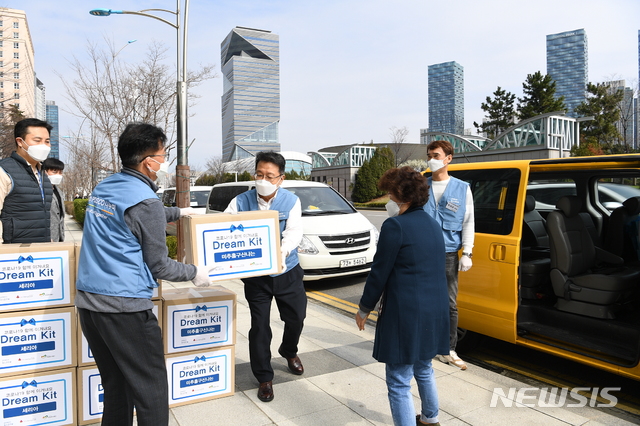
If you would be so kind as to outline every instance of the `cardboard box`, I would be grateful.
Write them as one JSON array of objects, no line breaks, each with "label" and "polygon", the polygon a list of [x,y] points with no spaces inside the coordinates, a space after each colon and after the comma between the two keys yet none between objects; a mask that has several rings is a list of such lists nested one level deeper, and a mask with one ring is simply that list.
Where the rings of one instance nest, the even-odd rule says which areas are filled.
[{"label": "cardboard box", "polygon": [[282,272],[280,245],[280,234],[278,212],[272,210],[243,212],[234,214],[225,213],[185,216],[180,221],[183,228],[185,239],[185,263],[208,266],[212,268],[210,275],[212,281],[235,279],[257,276],[277,274]]},{"label": "cardboard box", "polygon": [[78,368],[77,375],[77,401],[78,425],[84,425],[99,422],[103,415],[104,393],[100,374],[96,366]]},{"label": "cardboard box", "polygon": [[28,309],[38,309],[73,305],[75,291],[76,265],[75,245],[71,243],[34,243],[30,244],[0,244],[0,312],[18,311]]},{"label": "cardboard box", "polygon": [[2,426],[33,426],[40,425],[55,426],[76,425],[75,393],[76,385],[76,367],[62,370],[42,372],[35,374],[16,376],[0,379],[0,399],[2,403],[2,410],[0,410],[0,418]]},{"label": "cardboard box", "polygon": [[[78,366],[91,366],[95,365],[95,360],[88,343],[82,331],[78,315],[76,331],[77,329],[77,342],[76,346],[77,354],[77,360]],[[158,323],[162,330],[162,300],[153,300],[154,306],[152,311],[156,316],[158,320]]]},{"label": "cardboard box", "polygon": [[235,293],[221,286],[200,288],[183,288],[164,291],[163,316],[164,321],[163,332],[166,354],[198,350],[204,350],[208,348],[227,346],[235,344],[236,325],[236,309],[237,297]]},{"label": "cardboard box", "polygon": [[234,347],[231,346],[202,351],[196,351],[175,356],[167,356],[166,361],[169,386],[169,406],[172,407],[234,395],[235,372]]},{"label": "cardboard box", "polygon": [[46,370],[76,366],[75,334],[76,316],[74,307],[43,309],[0,314],[0,377]]}]

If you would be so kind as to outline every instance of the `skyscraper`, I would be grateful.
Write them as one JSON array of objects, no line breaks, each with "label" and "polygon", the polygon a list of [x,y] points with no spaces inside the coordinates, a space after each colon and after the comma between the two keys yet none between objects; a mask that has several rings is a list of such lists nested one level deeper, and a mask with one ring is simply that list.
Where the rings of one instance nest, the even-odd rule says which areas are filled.
[{"label": "skyscraper", "polygon": [[221,44],[221,59],[223,78],[222,113],[222,158],[224,162],[250,157],[263,150],[280,151],[278,132],[280,116],[279,67],[279,36],[269,31],[239,27],[235,27]]},{"label": "skyscraper", "polygon": [[588,46],[586,33],[584,29],[577,30],[548,35],[546,37],[547,67],[547,72],[556,82],[556,97],[564,96],[568,111],[567,116],[576,117],[575,108],[585,100],[588,80]]},{"label": "skyscraper", "polygon": [[46,121],[53,127],[50,133],[51,151],[48,157],[59,159],[59,128],[58,107],[55,103],[55,101],[46,101]]},{"label": "skyscraper", "polygon": [[428,68],[428,101],[429,131],[437,131],[450,133],[461,135],[464,133],[464,71],[462,66],[453,61],[444,63],[431,65]]},{"label": "skyscraper", "polygon": [[34,52],[25,12],[20,10],[5,8],[0,8],[0,67],[0,113],[3,119],[10,105],[15,105],[23,112],[25,117],[35,117],[36,113],[35,107],[36,103],[36,82],[34,66]]}]

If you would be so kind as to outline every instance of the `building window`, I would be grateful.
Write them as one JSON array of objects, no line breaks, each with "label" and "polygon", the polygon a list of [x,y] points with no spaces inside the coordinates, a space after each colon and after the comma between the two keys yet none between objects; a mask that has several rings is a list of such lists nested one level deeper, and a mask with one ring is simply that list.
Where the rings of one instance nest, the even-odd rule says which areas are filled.
[{"label": "building window", "polygon": [[3,37],[3,31],[0,30],[0,37]]},{"label": "building window", "polygon": [[0,50],[0,57],[3,57],[3,51]]},{"label": "building window", "polygon": [[14,32],[13,34],[13,38],[18,39],[19,37],[19,32]]},{"label": "building window", "polygon": [[19,72],[14,72],[13,74],[13,78],[17,80],[21,79],[20,78]]},{"label": "building window", "polygon": [[16,59],[19,59],[19,52],[14,52],[13,56],[15,60]]},{"label": "building window", "polygon": [[18,109],[19,109],[20,105],[19,103],[14,103],[16,104],[12,104]]},{"label": "building window", "polygon": [[[4,81],[0,81],[0,88],[4,88]],[[2,77],[1,75],[0,77]]]},{"label": "building window", "polygon": [[18,99],[20,98],[20,94],[18,93],[14,93],[14,99]]},{"label": "building window", "polygon": [[14,49],[18,49],[20,47],[19,42],[15,42],[13,43]]},{"label": "building window", "polygon": [[[4,72],[2,71],[0,71],[0,78],[4,78]],[[0,88],[4,87],[3,86],[3,82],[0,82]]]},{"label": "building window", "polygon": [[18,62],[14,62],[14,64],[13,68],[15,69],[19,69],[19,64]]},{"label": "building window", "polygon": [[19,22],[14,22],[13,24],[13,28],[15,28],[15,29],[19,28]]},{"label": "building window", "polygon": [[4,99],[4,92],[0,92],[0,99]]},{"label": "building window", "polygon": [[0,47],[3,47],[3,42],[4,41],[0,40]]},{"label": "building window", "polygon": [[14,89],[19,90],[20,88],[20,83],[16,82],[14,84]]},{"label": "building window", "polygon": [[3,21],[1,19],[0,21],[0,27],[4,26],[3,25]]}]

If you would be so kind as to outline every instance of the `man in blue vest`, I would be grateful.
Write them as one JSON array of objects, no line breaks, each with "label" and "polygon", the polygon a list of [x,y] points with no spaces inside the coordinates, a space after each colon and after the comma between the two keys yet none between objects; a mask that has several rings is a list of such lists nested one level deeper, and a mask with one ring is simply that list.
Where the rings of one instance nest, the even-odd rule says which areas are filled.
[{"label": "man in blue vest", "polygon": [[47,175],[43,171],[41,164],[48,156],[51,148],[50,141],[50,135],[51,125],[44,121],[33,118],[27,118],[16,123],[14,129],[16,149],[9,157],[0,160],[0,242],[7,243],[18,243],[51,242],[50,229],[50,208],[52,200],[53,189]]},{"label": "man in blue vest", "polygon": [[165,149],[166,137],[162,130],[150,124],[132,123],[127,126],[118,141],[118,152],[123,166],[122,170],[99,183],[90,196],[86,211],[82,244],[78,267],[76,303],[81,326],[100,372],[104,393],[103,425],[132,425],[134,406],[137,414],[137,424],[141,426],[167,426],[169,420],[168,387],[161,332],[153,310],[152,294],[158,279],[177,281],[192,280],[196,286],[209,286],[209,268],[179,263],[168,258],[165,231],[167,222],[174,221],[184,214],[191,214],[193,209],[165,208],[155,193],[158,188],[153,182],[166,176],[169,166]]},{"label": "man in blue vest", "polygon": [[[450,355],[438,355],[437,358],[442,362],[454,365],[463,370],[467,370],[467,364],[456,354],[458,315],[457,304],[458,282],[458,271],[468,271],[472,266],[472,251],[474,243],[474,210],[472,193],[469,184],[448,175],[448,164],[452,161],[454,149],[449,141],[439,140],[430,143],[427,148],[428,156],[428,166],[432,173],[428,180],[430,188],[430,197],[423,209],[438,222],[442,228],[446,249],[445,266],[449,295],[450,317]],[[462,247],[462,256],[458,259],[458,252]]]},{"label": "man in blue vest", "polygon": [[257,153],[255,173],[256,188],[239,195],[231,201],[225,212],[232,213],[259,210],[277,210],[279,214],[281,235],[281,248],[284,272],[276,275],[247,278],[242,280],[245,285],[245,296],[249,304],[251,315],[251,327],[249,334],[250,364],[254,375],[260,384],[257,396],[262,402],[270,402],[274,397],[272,382],[274,374],[271,364],[271,354],[270,347],[272,336],[270,325],[270,308],[274,297],[285,326],[282,341],[278,353],[287,360],[289,370],[294,374],[299,375],[303,374],[304,368],[297,354],[298,344],[306,314],[307,299],[303,283],[303,271],[298,262],[297,248],[302,240],[301,205],[297,196],[279,186],[285,178],[285,159],[281,154],[271,151]]}]

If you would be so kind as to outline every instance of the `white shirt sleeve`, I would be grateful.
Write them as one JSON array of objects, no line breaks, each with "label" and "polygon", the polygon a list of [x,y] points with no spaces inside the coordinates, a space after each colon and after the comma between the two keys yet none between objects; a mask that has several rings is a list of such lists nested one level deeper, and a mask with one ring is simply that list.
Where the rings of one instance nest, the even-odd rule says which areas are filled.
[{"label": "white shirt sleeve", "polygon": [[463,221],[462,232],[461,238],[463,247],[463,252],[472,253],[474,245],[475,228],[474,209],[473,195],[470,187],[467,188],[465,213]]},{"label": "white shirt sleeve", "polygon": [[224,213],[229,213],[236,214],[238,213],[237,208],[237,197],[234,197],[230,202],[226,209],[225,208]]},{"label": "white shirt sleeve", "polygon": [[299,246],[302,240],[303,234],[303,229],[301,217],[301,204],[298,198],[290,212],[287,220],[285,229],[282,234],[281,249],[285,255],[287,255]]}]

